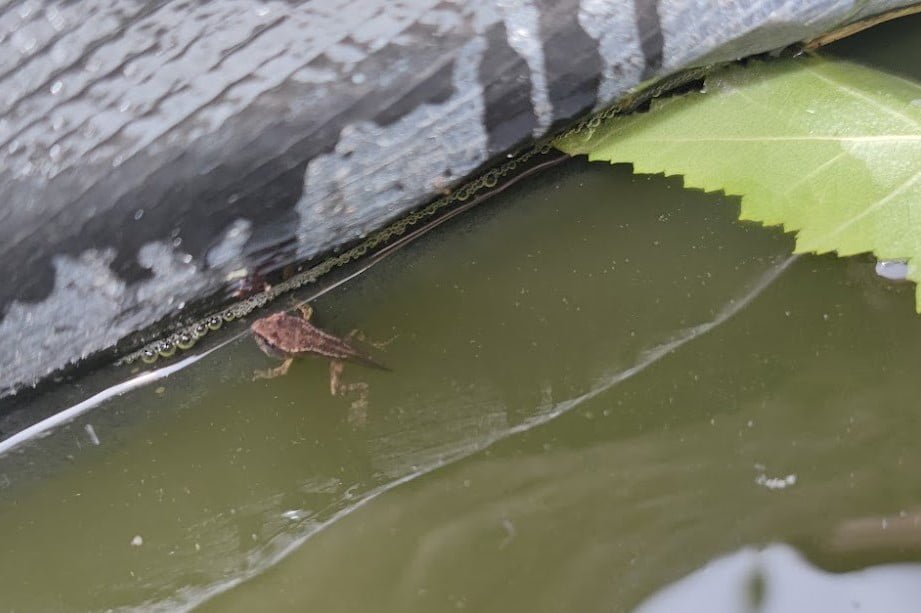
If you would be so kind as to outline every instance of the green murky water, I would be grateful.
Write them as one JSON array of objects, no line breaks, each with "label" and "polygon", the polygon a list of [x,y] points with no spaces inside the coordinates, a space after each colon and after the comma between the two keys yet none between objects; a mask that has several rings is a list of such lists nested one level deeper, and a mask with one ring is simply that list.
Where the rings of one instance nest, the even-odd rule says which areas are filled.
[{"label": "green murky water", "polygon": [[[718,558],[773,543],[786,543],[801,553],[774,545],[756,566],[807,576],[798,554],[827,571],[849,571],[889,562],[921,562],[921,426],[916,365],[921,359],[921,320],[914,314],[912,289],[878,280],[868,259],[788,258],[793,240],[777,231],[736,222],[738,199],[682,190],[680,180],[631,175],[628,169],[575,161],[560,165],[443,227],[314,303],[318,324],[341,334],[358,327],[372,340],[396,339],[375,353],[393,372],[347,366],[344,380],[369,384],[368,408],[363,417],[350,406],[355,397],[331,397],[326,363],[303,360],[281,379],[252,382],[253,370],[274,365],[246,336],[164,379],[130,391],[0,458],[0,610],[182,609],[199,603],[208,611],[626,611]],[[696,591],[685,610],[715,610],[716,591]],[[746,573],[717,587],[763,593]],[[918,593],[890,588],[892,606],[911,607]],[[921,584],[921,564],[897,569]],[[816,595],[813,611],[840,610]],[[80,388],[63,393],[81,400]]]}]

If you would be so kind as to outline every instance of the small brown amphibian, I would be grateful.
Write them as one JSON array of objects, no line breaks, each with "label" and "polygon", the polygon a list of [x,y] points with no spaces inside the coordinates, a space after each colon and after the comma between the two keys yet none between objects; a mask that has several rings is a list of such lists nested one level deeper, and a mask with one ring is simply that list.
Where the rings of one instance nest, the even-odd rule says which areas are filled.
[{"label": "small brown amphibian", "polygon": [[330,390],[332,395],[341,395],[346,392],[366,390],[368,384],[360,383],[344,386],[340,380],[344,362],[350,361],[385,370],[389,369],[352,346],[349,341],[358,333],[354,331],[342,339],[320,329],[310,323],[312,309],[308,304],[299,308],[301,312],[300,317],[281,312],[266,316],[253,322],[251,330],[260,348],[268,355],[284,359],[283,363],[274,369],[254,372],[254,379],[279,377],[286,374],[295,358],[312,355],[324,357],[330,359]]}]

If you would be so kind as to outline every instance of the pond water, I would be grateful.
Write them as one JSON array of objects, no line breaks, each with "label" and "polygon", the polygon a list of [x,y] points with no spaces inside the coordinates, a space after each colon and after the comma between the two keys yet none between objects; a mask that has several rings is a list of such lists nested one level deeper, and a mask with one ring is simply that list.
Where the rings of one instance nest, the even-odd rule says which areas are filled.
[{"label": "pond water", "polygon": [[[317,324],[341,335],[357,327],[372,341],[392,340],[382,349],[366,345],[391,371],[348,365],[342,378],[368,386],[367,408],[358,407],[358,394],[330,396],[328,367],[323,361],[298,361],[284,378],[252,381],[253,371],[277,365],[245,335],[164,378],[125,392],[0,456],[0,609],[14,611],[145,609],[373,611],[675,611],[670,602],[705,611],[841,611],[844,602],[879,611],[915,610],[921,578],[921,444],[915,365],[921,360],[921,320],[914,314],[913,288],[877,277],[871,258],[789,257],[793,240],[778,230],[736,221],[739,198],[682,190],[681,179],[632,175],[629,168],[572,160],[517,185],[313,302]],[[840,53],[880,62],[920,24],[912,20],[862,37],[839,45]],[[77,383],[35,402],[61,409],[85,397],[90,384]],[[99,373],[116,381],[129,370]]]}]

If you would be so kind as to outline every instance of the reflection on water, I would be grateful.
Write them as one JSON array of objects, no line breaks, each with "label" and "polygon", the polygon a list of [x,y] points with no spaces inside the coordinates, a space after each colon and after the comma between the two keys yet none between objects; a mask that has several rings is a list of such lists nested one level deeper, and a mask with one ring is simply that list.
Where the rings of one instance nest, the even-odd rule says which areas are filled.
[{"label": "reflection on water", "polygon": [[760,550],[749,548],[713,561],[650,598],[636,609],[636,613],[815,613],[839,613],[846,611],[889,613],[916,613],[921,602],[921,564],[905,564],[881,566],[843,574],[833,574],[816,569],[791,547],[783,545],[773,545]]}]

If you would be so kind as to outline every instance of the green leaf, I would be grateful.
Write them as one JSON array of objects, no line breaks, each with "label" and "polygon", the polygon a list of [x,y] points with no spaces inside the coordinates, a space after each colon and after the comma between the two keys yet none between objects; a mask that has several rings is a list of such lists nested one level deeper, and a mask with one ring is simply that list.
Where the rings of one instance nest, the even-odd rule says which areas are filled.
[{"label": "green leaf", "polygon": [[[571,154],[588,153],[591,160],[633,163],[636,173],[684,174],[685,186],[721,191],[742,196],[741,218],[796,231],[796,252],[835,252],[842,256],[871,251],[879,259],[908,259],[908,277],[917,284],[921,279],[921,85],[853,63],[813,57],[731,67],[706,79],[704,92],[654,101],[649,112],[614,118],[593,131],[580,132],[559,141],[556,146]],[[921,313],[921,285],[916,288],[916,309]]]}]

